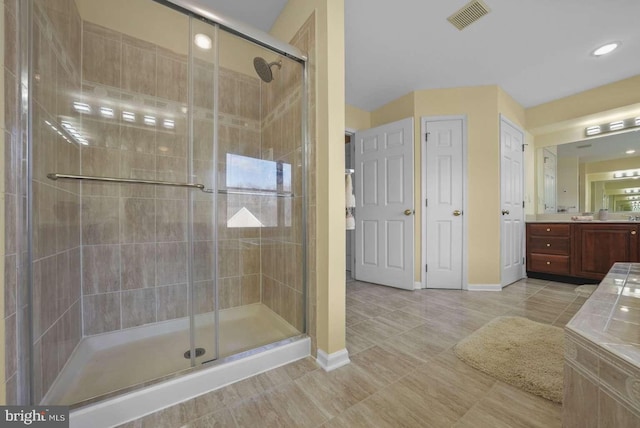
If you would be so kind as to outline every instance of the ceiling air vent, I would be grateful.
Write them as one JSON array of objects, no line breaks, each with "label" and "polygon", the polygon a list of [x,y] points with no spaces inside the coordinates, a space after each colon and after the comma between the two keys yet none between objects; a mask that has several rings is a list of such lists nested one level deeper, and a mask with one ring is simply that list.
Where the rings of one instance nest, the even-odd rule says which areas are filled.
[{"label": "ceiling air vent", "polygon": [[490,10],[486,4],[480,0],[473,0],[446,19],[459,30],[462,30],[483,16],[490,12]]}]

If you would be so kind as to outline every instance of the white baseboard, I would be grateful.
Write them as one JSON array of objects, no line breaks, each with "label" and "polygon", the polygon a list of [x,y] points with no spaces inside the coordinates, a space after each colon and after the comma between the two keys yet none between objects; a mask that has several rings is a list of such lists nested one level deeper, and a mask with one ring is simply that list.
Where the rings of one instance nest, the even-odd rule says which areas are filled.
[{"label": "white baseboard", "polygon": [[417,281],[415,281],[414,284],[414,290],[422,289],[422,283]]},{"label": "white baseboard", "polygon": [[468,284],[467,289],[469,291],[500,291],[503,289],[502,288],[501,284]]},{"label": "white baseboard", "polygon": [[326,371],[331,371],[338,368],[350,363],[347,349],[346,348],[328,355],[324,350],[318,349],[317,352],[317,356],[316,360],[319,365]]}]

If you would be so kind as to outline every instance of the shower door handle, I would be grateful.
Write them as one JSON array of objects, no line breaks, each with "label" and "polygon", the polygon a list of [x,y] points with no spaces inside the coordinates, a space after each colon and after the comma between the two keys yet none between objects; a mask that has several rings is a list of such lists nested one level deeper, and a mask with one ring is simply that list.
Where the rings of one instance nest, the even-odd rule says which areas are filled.
[{"label": "shower door handle", "polygon": [[154,180],[133,179],[125,178],[91,176],[74,175],[70,174],[50,173],[46,176],[51,180],[56,181],[60,179],[82,180],[114,183],[135,184],[146,184],[176,187],[193,188],[205,191],[205,187],[203,184],[193,183],[170,182]]}]

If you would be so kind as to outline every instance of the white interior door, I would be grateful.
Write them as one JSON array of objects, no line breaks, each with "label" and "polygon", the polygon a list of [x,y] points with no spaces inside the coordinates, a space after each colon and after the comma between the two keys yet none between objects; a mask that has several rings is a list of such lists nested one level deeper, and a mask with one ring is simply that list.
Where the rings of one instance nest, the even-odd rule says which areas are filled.
[{"label": "white interior door", "polygon": [[501,116],[500,128],[501,160],[501,258],[502,267],[501,283],[503,287],[520,279],[524,276],[523,249],[524,224],[523,193],[523,154],[524,135],[522,131]]},{"label": "white interior door", "polygon": [[425,217],[426,223],[423,250],[426,254],[425,260],[426,288],[462,289],[463,285],[463,172],[463,119],[446,119],[440,120],[423,118],[422,134],[425,139],[423,165],[425,171],[424,178]]},{"label": "white interior door", "polygon": [[355,184],[356,206],[355,214],[356,224],[356,279],[406,289],[414,289],[414,240],[413,189],[413,118],[409,118],[367,130],[359,131],[355,133]]}]

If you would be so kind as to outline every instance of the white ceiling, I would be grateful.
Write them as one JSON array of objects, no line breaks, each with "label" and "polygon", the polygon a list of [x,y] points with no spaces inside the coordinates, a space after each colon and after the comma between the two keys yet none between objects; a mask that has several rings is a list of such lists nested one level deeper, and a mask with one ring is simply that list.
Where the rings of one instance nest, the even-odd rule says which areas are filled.
[{"label": "white ceiling", "polygon": [[286,4],[288,0],[192,0],[193,3],[209,8],[214,11],[219,13],[226,17],[249,24],[254,27],[264,31],[268,32]]},{"label": "white ceiling", "polygon": [[[499,85],[526,108],[625,78],[640,74],[640,0],[484,0],[492,11],[462,31],[457,30],[445,19],[469,0],[345,0],[346,102],[367,111],[371,111],[413,90],[481,85]],[[287,0],[197,0],[232,18],[249,23],[268,31]],[[615,40],[623,41],[622,47],[608,56],[597,58],[590,55],[591,51],[602,44]]]}]

